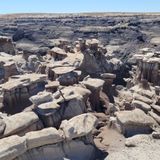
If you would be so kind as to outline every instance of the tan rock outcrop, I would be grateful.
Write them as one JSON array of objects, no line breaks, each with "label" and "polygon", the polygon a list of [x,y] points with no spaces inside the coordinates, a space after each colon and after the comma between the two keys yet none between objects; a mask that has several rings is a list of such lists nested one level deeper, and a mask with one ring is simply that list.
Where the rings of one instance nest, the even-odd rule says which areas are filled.
[{"label": "tan rock outcrop", "polygon": [[87,144],[81,140],[77,139],[79,140],[74,140],[66,142],[54,144],[47,145],[29,150],[23,154],[14,159],[15,160],[32,160],[30,159],[38,160],[42,159],[53,160],[72,159],[87,160],[93,160],[95,159],[97,150],[95,148],[92,144]]},{"label": "tan rock outcrop", "polygon": [[52,48],[48,53],[49,54],[53,57],[55,61],[63,60],[63,59],[67,57],[67,54],[63,49],[56,47]]},{"label": "tan rock outcrop", "polygon": [[47,129],[43,129],[39,131],[35,131],[29,132],[25,135],[27,144],[27,149],[37,148],[38,147],[50,144],[55,144],[60,142],[63,141],[63,134],[60,134],[60,132],[54,128],[45,128]]},{"label": "tan rock outcrop", "polygon": [[[67,119],[69,119],[80,114],[82,114],[86,112],[87,110],[87,105],[86,107],[87,100],[89,96],[90,92],[89,90],[80,86],[69,86],[61,89],[54,93],[52,97],[53,97],[53,100],[49,102],[46,102],[42,104],[36,106],[34,110],[38,115],[42,121],[46,128],[47,127],[59,127],[60,124],[62,120]],[[39,95],[38,97],[40,100],[41,102],[41,98]]]},{"label": "tan rock outcrop", "polygon": [[33,96],[29,98],[31,102],[35,105],[39,105],[43,103],[48,102],[53,100],[52,95],[50,92],[39,92],[38,94]]},{"label": "tan rock outcrop", "polygon": [[12,39],[9,37],[4,36],[0,36],[0,52],[4,52],[12,55],[15,55],[15,48],[12,42]]},{"label": "tan rock outcrop", "polygon": [[37,94],[37,93],[43,89],[44,84],[46,80],[46,75],[40,74],[33,74],[35,73],[31,74],[17,75],[10,78],[8,82],[1,84],[0,86],[2,89],[3,97],[3,101],[4,107],[1,109],[7,113],[12,114],[14,114],[23,110],[28,106],[32,104],[31,103],[29,100],[30,96]]},{"label": "tan rock outcrop", "polygon": [[160,123],[160,116],[157,114],[151,111],[150,110],[149,114],[159,125]]},{"label": "tan rock outcrop", "polygon": [[41,117],[41,119],[45,125],[46,127],[55,126],[53,127],[58,127],[60,125],[61,121],[65,119],[69,119],[80,114],[82,114],[86,112],[86,106],[81,97],[76,97],[76,94],[75,97],[71,97],[70,99],[63,101],[65,102],[60,102],[59,105],[53,102],[41,104],[41,105],[35,108],[36,113]]},{"label": "tan rock outcrop", "polygon": [[134,108],[138,108],[142,110],[146,113],[151,110],[150,104],[149,106],[148,104],[138,100],[133,100],[131,106]]},{"label": "tan rock outcrop", "polygon": [[44,103],[40,105],[38,105],[35,109],[35,111],[40,118],[43,123],[45,127],[58,127],[60,124],[62,119],[60,109],[60,105],[59,105],[53,101],[51,102]]},{"label": "tan rock outcrop", "polygon": [[19,113],[5,118],[2,120],[4,121],[6,126],[2,136],[0,137],[4,137],[9,136],[14,134],[19,135],[23,135],[28,132],[31,131],[33,131],[38,130],[43,128],[43,126],[38,117],[34,112],[21,112],[23,113]]},{"label": "tan rock outcrop", "polygon": [[3,52],[0,52],[0,80],[3,79],[5,81],[7,81],[10,76],[18,74],[18,72],[16,64],[14,57],[14,56],[11,55]]},{"label": "tan rock outcrop", "polygon": [[90,96],[89,97],[89,98],[91,105],[93,111],[99,111],[102,109],[98,106],[100,106],[100,92],[102,89],[105,82],[105,81],[100,79],[92,78],[87,77],[87,78],[84,79],[81,83],[85,85],[87,89],[89,89],[91,92]]},{"label": "tan rock outcrop", "polygon": [[138,80],[145,79],[154,84],[155,85],[160,85],[158,80],[160,76],[160,70],[159,65],[160,67],[159,63],[160,65],[160,58],[156,57],[147,58],[143,57],[143,59],[139,60],[137,71],[138,75],[136,76],[138,76]]},{"label": "tan rock outcrop", "polygon": [[116,113],[117,121],[118,125],[119,124],[121,132],[126,136],[126,137],[136,135],[134,134],[147,133],[151,133],[153,127],[157,125],[156,121],[152,118],[144,113],[143,111],[139,109],[136,109],[132,111],[120,111]]},{"label": "tan rock outcrop", "polygon": [[0,139],[0,159],[5,160],[26,160],[35,159],[33,160],[43,159],[54,160],[68,158],[66,159],[70,159],[91,160],[96,159],[96,155],[98,151],[98,150],[94,145],[91,133],[93,130],[95,126],[97,119],[96,117],[91,114],[83,114],[73,118],[68,121],[63,121],[60,129],[58,130],[54,128],[46,128],[42,130],[38,131],[34,131],[26,133],[23,137],[15,136],[11,136],[6,138]]},{"label": "tan rock outcrop", "polygon": [[134,99],[137,100],[141,101],[150,105],[151,104],[153,103],[153,100],[151,99],[136,93],[134,93],[133,96]]},{"label": "tan rock outcrop", "polygon": [[114,79],[116,78],[116,75],[115,74],[107,73],[103,73],[105,74],[101,74],[101,78],[105,81],[103,88],[103,92],[106,93],[110,100],[110,102],[114,103],[113,92],[112,84]]},{"label": "tan rock outcrop", "polygon": [[26,139],[24,137],[20,137],[16,135],[12,136],[9,137],[5,138],[4,138],[0,140],[0,159],[3,160],[12,160],[17,157],[26,152],[27,150],[26,143]]},{"label": "tan rock outcrop", "polygon": [[96,125],[97,121],[97,119],[94,115],[87,113],[85,114],[84,114],[74,117],[71,119],[67,121],[67,120],[62,121],[62,124],[60,125],[60,129],[62,129],[64,133],[66,139],[69,140],[70,140],[74,138],[81,137],[87,135],[92,132],[92,131]]},{"label": "tan rock outcrop", "polygon": [[152,138],[153,137],[143,134],[141,135],[136,135],[132,137],[126,139],[125,146],[130,147],[135,147],[139,145],[141,143],[148,143]]}]

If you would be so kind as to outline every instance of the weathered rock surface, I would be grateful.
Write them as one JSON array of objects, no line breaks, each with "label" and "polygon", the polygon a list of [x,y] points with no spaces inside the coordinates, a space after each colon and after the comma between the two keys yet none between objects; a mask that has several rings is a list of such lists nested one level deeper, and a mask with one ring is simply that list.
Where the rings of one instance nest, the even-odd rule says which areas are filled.
[{"label": "weathered rock surface", "polygon": [[121,131],[126,137],[136,135],[134,134],[151,133],[152,129],[153,126],[157,124],[155,120],[149,116],[144,113],[144,112],[139,109],[136,109],[132,111],[121,111],[116,113],[117,121],[120,126]]},{"label": "weathered rock surface", "polygon": [[26,142],[24,137],[20,137],[16,135],[12,136],[11,136],[0,140],[0,159],[3,160],[12,160],[25,152],[26,152],[27,148],[26,146]]},{"label": "weathered rock surface", "polygon": [[63,137],[62,133],[60,136],[60,132],[59,132],[54,128],[45,128],[47,129],[43,129],[39,131],[31,132],[30,132],[25,135],[27,143],[27,148],[30,149],[35,148],[49,144],[53,144],[63,141]]},{"label": "weathered rock surface", "polygon": [[146,97],[135,93],[133,96],[135,100],[138,100],[143,102],[149,104],[149,105],[153,103],[152,99],[150,99]]},{"label": "weathered rock surface", "polygon": [[40,105],[35,108],[35,111],[38,115],[43,123],[45,127],[58,127],[60,124],[62,119],[60,110],[60,106],[57,103],[53,102],[46,102],[48,103],[44,103]]},{"label": "weathered rock surface", "polygon": [[92,92],[91,93],[89,97],[91,104],[92,110],[97,111],[101,111],[100,104],[100,92],[102,89],[105,82],[104,81],[104,80],[93,78],[86,77],[82,82],[82,85],[83,83],[86,87],[88,89]]},{"label": "weathered rock surface", "polygon": [[46,80],[46,75],[42,74],[36,74],[35,73],[31,74],[17,75],[11,77],[7,82],[0,85],[1,89],[2,87],[3,98],[3,102],[4,106],[1,110],[7,112],[5,113],[14,114],[20,112],[28,106],[32,104],[31,103],[29,100],[30,96],[37,94],[38,92],[43,90],[44,88],[44,84]]},{"label": "weathered rock surface", "polygon": [[39,92],[38,94],[31,97],[30,96],[30,101],[35,105],[39,105],[43,103],[48,102],[53,100],[52,95],[50,92]]},{"label": "weathered rock surface", "polygon": [[[59,131],[58,129],[52,128],[46,128],[39,131],[34,131],[26,133],[23,137],[15,136],[11,136],[6,138],[0,139],[0,158],[3,160],[25,160],[23,159],[29,160],[34,158],[35,160],[42,159],[54,160],[61,159],[65,158],[70,159],[91,160],[96,159],[96,152],[98,152],[98,150],[94,145],[93,140],[91,134],[95,126],[96,121],[96,117],[91,114],[85,114],[78,116],[68,121],[63,121]],[[75,129],[73,130],[71,132],[71,129]],[[83,155],[80,154],[83,152]],[[76,140],[72,140],[75,139],[76,137]]]},{"label": "weathered rock surface", "polygon": [[12,39],[10,37],[0,36],[0,52],[4,52],[12,55],[15,55],[15,48],[12,42]]},{"label": "weathered rock surface", "polygon": [[57,103],[61,102],[61,101],[63,102],[65,100],[73,99],[73,98],[78,96],[84,98],[85,103],[86,102],[88,98],[91,93],[92,92],[83,86],[69,86],[67,87],[66,87],[60,90],[60,93],[58,90],[57,92],[53,94],[53,97],[56,99]]},{"label": "weathered rock surface", "polygon": [[[87,89],[79,86],[69,86],[55,92],[52,97],[53,97],[52,101],[45,103],[39,105],[35,107],[35,111],[38,115],[42,121],[46,128],[47,127],[59,127],[60,124],[62,120],[69,119],[75,116],[85,113],[87,110],[86,102],[90,93],[91,92]],[[38,98],[40,98],[39,95]]]},{"label": "weathered rock surface", "polygon": [[139,72],[138,70],[139,74],[139,77],[137,78],[141,79],[145,79],[148,80],[148,81],[153,83],[155,85],[160,85],[158,80],[160,75],[159,73],[160,69],[159,66],[160,62],[160,58],[154,57],[150,57],[152,58],[147,59],[147,57],[145,57],[139,62],[138,66]]},{"label": "weathered rock surface", "polygon": [[151,137],[147,135],[137,135],[126,139],[125,146],[130,147],[136,147],[141,143],[149,143],[147,142],[151,141],[152,137]]},{"label": "weathered rock surface", "polygon": [[159,113],[160,115],[160,106],[158,105],[151,105],[152,109]]},{"label": "weathered rock surface", "polygon": [[17,59],[19,59],[19,57],[15,57],[11,55],[4,52],[0,52],[0,80],[6,80],[4,81],[8,80],[8,79],[10,76],[18,74],[18,72],[16,64]]},{"label": "weathered rock surface", "polygon": [[146,113],[151,110],[151,109],[150,105],[147,104],[141,101],[135,100],[133,100],[131,105],[134,107],[132,108],[136,107],[134,108],[138,108],[142,110]]},{"label": "weathered rock surface", "polygon": [[88,114],[83,114],[75,117],[67,121],[68,120],[63,121],[60,127],[60,129],[62,129],[64,133],[66,139],[68,140],[79,137],[86,135],[88,135],[93,130],[96,125],[96,121],[97,121],[96,117],[91,114],[87,113]]},{"label": "weathered rock surface", "polygon": [[47,146],[32,149],[27,151],[27,152],[15,159],[13,160],[32,160],[30,159],[34,158],[34,160],[38,160],[42,159],[53,160],[72,159],[87,160],[94,160],[96,155],[96,150],[93,146],[89,144],[85,144],[83,141],[79,140],[75,140],[69,142],[50,145],[45,145]]},{"label": "weathered rock surface", "polygon": [[19,113],[5,118],[2,120],[4,121],[6,126],[4,131],[2,137],[9,136],[14,134],[19,135],[23,135],[28,132],[31,131],[33,131],[38,130],[43,128],[43,126],[41,122],[39,120],[38,116],[33,112],[21,112],[23,113]]},{"label": "weathered rock surface", "polygon": [[81,83],[83,84],[89,89],[98,89],[102,87],[103,87],[104,83],[104,81],[100,79],[87,78]]},{"label": "weathered rock surface", "polygon": [[155,113],[150,111],[149,114],[159,125],[160,123],[160,116]]}]

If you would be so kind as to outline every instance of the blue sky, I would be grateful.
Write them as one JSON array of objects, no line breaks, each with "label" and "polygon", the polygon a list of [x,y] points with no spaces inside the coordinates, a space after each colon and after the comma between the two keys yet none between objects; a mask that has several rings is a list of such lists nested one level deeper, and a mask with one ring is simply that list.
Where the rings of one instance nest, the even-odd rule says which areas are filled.
[{"label": "blue sky", "polygon": [[80,12],[160,12],[160,0],[0,0],[0,13],[26,13],[30,12],[53,13],[57,13],[61,12],[65,13]]}]

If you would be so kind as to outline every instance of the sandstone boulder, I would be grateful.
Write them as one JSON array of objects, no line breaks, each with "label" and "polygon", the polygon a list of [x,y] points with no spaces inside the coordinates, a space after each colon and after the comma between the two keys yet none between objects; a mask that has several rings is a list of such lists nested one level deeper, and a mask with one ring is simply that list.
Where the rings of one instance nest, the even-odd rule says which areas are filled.
[{"label": "sandstone boulder", "polygon": [[144,143],[148,143],[150,141],[152,137],[147,135],[142,135],[144,134],[140,135],[136,135],[132,137],[126,139],[125,146],[130,147],[135,147],[139,145],[139,144],[143,142]]},{"label": "sandstone boulder", "polygon": [[89,97],[89,98],[91,105],[93,111],[101,111],[101,108],[99,107],[100,105],[100,92],[105,82],[104,80],[93,78],[86,77],[81,83],[85,85],[87,89],[89,89],[91,92],[90,96]]},{"label": "sandstone boulder", "polygon": [[[69,119],[75,116],[85,113],[87,111],[85,102],[83,101],[82,97],[77,96],[77,97],[74,98],[74,97],[68,101],[67,101],[63,103],[61,103],[61,114],[62,120],[67,119]],[[66,107],[65,105],[66,103]]]},{"label": "sandstone boulder", "polygon": [[0,140],[0,159],[3,160],[12,160],[17,157],[24,153],[24,151],[25,153],[27,149],[26,146],[26,139],[24,137],[20,137],[16,135],[12,136],[9,137],[5,138],[4,138]]},{"label": "sandstone boulder", "polygon": [[58,127],[60,125],[61,119],[60,105],[59,105],[56,103],[52,101],[53,102],[49,102],[41,104],[35,108],[35,111],[38,115],[42,121],[45,127]]},{"label": "sandstone boulder", "polygon": [[143,89],[141,86],[140,84],[140,87],[134,91],[137,92],[139,94],[148,98],[151,99],[155,97],[155,91],[151,89],[152,90]]},{"label": "sandstone boulder", "polygon": [[30,101],[34,104],[37,105],[47,102],[52,101],[53,97],[52,99],[52,94],[49,92],[39,92],[37,95],[30,97]]},{"label": "sandstone boulder", "polygon": [[103,87],[104,83],[104,80],[92,78],[87,77],[87,78],[84,79],[84,81],[82,81],[82,85],[83,83],[87,88],[91,90],[98,89],[102,87]]},{"label": "sandstone boulder", "polygon": [[97,121],[97,118],[91,114],[87,113],[85,114],[84,114],[74,117],[71,119],[67,121],[67,120],[62,121],[61,126],[60,124],[60,129],[62,129],[64,133],[66,139],[69,140],[87,135],[92,132],[92,131],[96,125]]},{"label": "sandstone boulder", "polygon": [[111,79],[112,80],[116,78],[116,75],[111,73],[103,73],[105,74],[101,74],[101,76],[103,79],[110,80]]},{"label": "sandstone boulder", "polygon": [[151,111],[150,110],[149,114],[159,125],[160,123],[160,116],[155,113]]},{"label": "sandstone boulder", "polygon": [[[65,97],[65,100],[69,99],[67,100],[71,99],[71,98],[74,94],[74,97],[79,96],[84,98],[84,101],[85,103],[91,93],[90,90],[86,89],[85,87],[77,86],[70,86],[66,87],[62,89],[59,91],[58,91],[54,94],[53,95],[54,98],[57,99],[58,102],[60,102],[64,100]],[[62,96],[63,94],[63,98]]]},{"label": "sandstone boulder", "polygon": [[44,130],[30,132],[25,135],[27,144],[27,149],[37,148],[38,147],[50,144],[54,144],[59,142],[63,140],[62,133],[61,135],[59,131],[58,133],[58,130],[54,128],[45,128],[47,129],[42,129]]},{"label": "sandstone boulder", "polygon": [[59,81],[61,85],[66,86],[73,85],[78,83],[79,77],[77,73],[73,71],[62,75],[60,77],[59,76],[57,80]]},{"label": "sandstone boulder", "polygon": [[2,52],[0,52],[0,79],[8,80],[9,77],[13,75],[18,74],[18,72],[16,64],[16,58],[13,56],[9,54]]},{"label": "sandstone boulder", "polygon": [[56,92],[59,86],[60,85],[58,81],[49,81],[48,84],[45,85],[45,87],[46,91],[51,92]]},{"label": "sandstone boulder", "polygon": [[[59,91],[54,94],[53,95],[54,98],[56,103],[60,104],[61,108],[60,107],[60,112],[62,119],[69,119],[75,116],[86,112],[86,103],[85,105],[88,95],[88,90],[82,89],[80,90],[80,89],[76,91],[76,88],[69,86],[71,87],[67,87]],[[80,96],[80,91],[83,92],[82,96],[81,94]]]},{"label": "sandstone boulder", "polygon": [[139,109],[136,109],[132,111],[120,111],[116,113],[117,121],[117,122],[120,126],[121,132],[127,137],[132,136],[136,134],[145,133],[151,133],[153,125],[157,125],[156,121],[152,118],[144,113],[143,111]]},{"label": "sandstone boulder", "polygon": [[112,84],[114,79],[116,78],[116,75],[114,74],[109,73],[105,73],[100,75],[101,77],[105,82],[103,88],[103,92],[107,94],[107,96],[108,96],[111,103],[114,103],[113,90]]},{"label": "sandstone boulder", "polygon": [[15,55],[15,48],[12,42],[12,39],[9,37],[4,36],[0,36],[0,52],[4,52],[12,55]]},{"label": "sandstone boulder", "polygon": [[47,127],[59,127],[60,124],[62,120],[67,119],[69,119],[75,116],[85,113],[87,109],[86,108],[86,102],[90,92],[88,89],[77,86],[68,86],[70,87],[61,88],[63,89],[59,90],[53,94],[54,101],[44,103],[35,107],[35,111],[39,116],[46,128]]},{"label": "sandstone boulder", "polygon": [[133,95],[134,99],[137,100],[141,101],[150,105],[151,104],[153,103],[153,100],[144,96],[140,95],[136,93],[134,94]]},{"label": "sandstone boulder", "polygon": [[97,152],[96,154],[97,149],[94,146],[94,145],[88,143],[88,144],[80,140],[75,140],[68,143],[65,143],[63,147],[64,147],[65,154],[66,152],[67,154],[65,158],[67,159],[82,160],[94,160],[96,156]]},{"label": "sandstone boulder", "polygon": [[135,100],[133,100],[131,105],[132,105],[133,108],[138,108],[142,110],[146,113],[151,110],[151,109],[150,105],[147,104],[141,101]]},{"label": "sandstone boulder", "polygon": [[156,111],[156,112],[160,114],[160,106],[158,105],[151,105],[152,109]]},{"label": "sandstone boulder", "polygon": [[97,151],[95,147],[91,144],[88,144],[84,142],[81,140],[77,139],[77,140],[64,142],[60,143],[47,145],[36,148],[31,149],[26,152],[20,156],[13,160],[32,160],[30,159],[38,160],[43,159],[50,160],[72,160],[70,159],[77,160],[93,160],[95,159],[96,151]]},{"label": "sandstone boulder", "polygon": [[64,59],[67,55],[67,53],[62,49],[58,47],[56,47],[52,48],[48,53],[53,57],[54,57],[54,60],[60,60]]},{"label": "sandstone boulder", "polygon": [[39,120],[38,116],[33,112],[24,112],[20,113],[7,117],[3,119],[6,125],[3,135],[3,136],[7,136],[15,134],[19,135],[23,135],[29,131],[33,131],[36,130],[44,128],[43,127],[43,126]]},{"label": "sandstone boulder", "polygon": [[144,55],[146,56],[142,56],[144,57],[138,61],[137,76],[138,80],[145,79],[149,82],[153,83],[155,85],[159,85],[159,80],[158,80],[160,75],[159,72],[159,68],[160,58],[158,57],[152,56],[154,57],[147,57],[147,55]]},{"label": "sandstone boulder", "polygon": [[9,81],[6,82],[1,85],[0,86],[2,89],[4,93],[3,94],[3,104],[4,102],[3,112],[5,112],[9,114],[15,114],[20,112],[30,105],[31,105],[31,102],[29,101],[29,97],[34,95],[43,90],[44,88],[44,84],[46,79],[46,75],[42,74],[37,74],[33,73],[34,74],[13,75],[15,76],[10,77]]}]

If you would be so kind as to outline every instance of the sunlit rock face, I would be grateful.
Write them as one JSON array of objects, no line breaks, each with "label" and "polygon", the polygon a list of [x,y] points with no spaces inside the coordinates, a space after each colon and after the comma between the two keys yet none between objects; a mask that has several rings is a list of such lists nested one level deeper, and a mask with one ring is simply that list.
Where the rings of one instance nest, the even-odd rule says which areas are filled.
[{"label": "sunlit rock face", "polygon": [[24,75],[17,75],[10,77],[10,79],[6,82],[0,85],[0,86],[2,90],[3,98],[3,102],[4,108],[3,106],[2,110],[9,114],[15,114],[15,113],[23,111],[27,106],[31,105],[31,103],[29,100],[30,96],[34,95],[45,88],[45,85],[46,75],[34,74],[26,74]]},{"label": "sunlit rock face", "polygon": [[18,71],[16,65],[16,58],[13,56],[4,52],[0,52],[0,81],[7,81],[10,76],[18,74]]},{"label": "sunlit rock face", "polygon": [[16,54],[15,48],[12,42],[12,39],[8,37],[2,36],[0,36],[0,52],[4,52],[10,54],[11,55],[15,55],[15,52]]},{"label": "sunlit rock face", "polygon": [[[51,127],[50,128],[46,128],[39,131],[34,131],[26,133],[23,137],[15,136],[15,135],[5,138],[1,139],[0,142],[1,149],[0,150],[0,158],[4,160],[4,159],[13,160],[26,160],[24,159],[30,160],[34,158],[35,159],[45,159],[52,160],[63,159],[65,158],[70,159],[91,160],[96,159],[96,155],[99,151],[98,150],[95,146],[93,140],[92,134],[91,133],[94,128],[95,127],[97,122],[97,118],[91,114],[83,114],[73,118],[68,121],[62,121],[62,123],[59,130],[56,129]],[[83,155],[80,154],[83,152]],[[28,112],[28,114],[32,114],[30,113]]]}]

